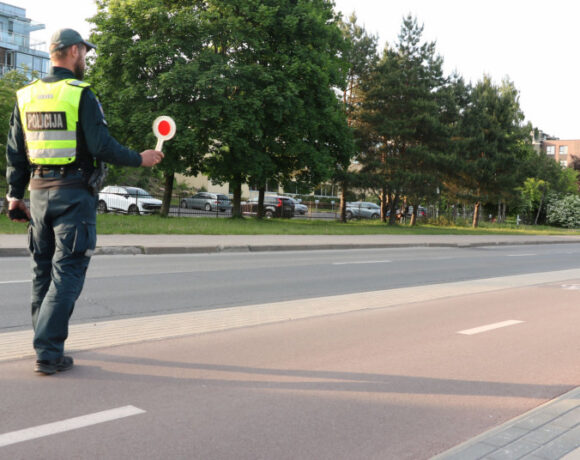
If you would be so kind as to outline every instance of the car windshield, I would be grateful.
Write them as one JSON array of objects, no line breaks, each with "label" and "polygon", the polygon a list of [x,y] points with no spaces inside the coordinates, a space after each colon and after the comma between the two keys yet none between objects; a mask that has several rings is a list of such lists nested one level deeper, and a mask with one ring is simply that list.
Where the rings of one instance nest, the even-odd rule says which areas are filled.
[{"label": "car windshield", "polygon": [[152,198],[152,197],[149,193],[142,189],[134,187],[129,187],[131,188],[126,188],[126,190],[129,195],[129,196],[141,198]]},{"label": "car windshield", "polygon": [[228,196],[219,194],[218,196],[217,194],[217,199],[221,201],[229,201],[229,197]]}]

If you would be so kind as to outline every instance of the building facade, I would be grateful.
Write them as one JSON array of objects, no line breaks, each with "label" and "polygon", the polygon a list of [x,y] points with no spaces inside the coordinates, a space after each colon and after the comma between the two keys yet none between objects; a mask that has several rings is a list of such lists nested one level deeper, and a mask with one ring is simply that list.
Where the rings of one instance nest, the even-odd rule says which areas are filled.
[{"label": "building facade", "polygon": [[542,150],[545,151],[548,156],[556,161],[563,167],[570,167],[573,163],[575,158],[580,160],[580,140],[561,140],[545,140],[542,144]]},{"label": "building facade", "polygon": [[550,136],[541,131],[531,132],[533,148],[539,153],[541,151],[546,153],[548,157],[559,163],[563,167],[572,167],[575,160],[580,160],[580,139],[576,139],[562,140],[556,137]]},{"label": "building facade", "polygon": [[0,77],[10,70],[18,70],[27,74],[31,79],[34,71],[38,77],[42,77],[48,73],[50,60],[48,53],[40,50],[46,43],[36,42],[31,38],[31,33],[45,28],[44,24],[38,23],[26,17],[26,9],[0,2]]}]

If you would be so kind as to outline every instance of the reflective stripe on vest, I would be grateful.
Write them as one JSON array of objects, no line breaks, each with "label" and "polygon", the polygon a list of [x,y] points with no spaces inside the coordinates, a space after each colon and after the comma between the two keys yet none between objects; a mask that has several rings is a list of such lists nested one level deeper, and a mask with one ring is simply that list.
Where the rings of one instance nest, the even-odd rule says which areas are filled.
[{"label": "reflective stripe on vest", "polygon": [[52,83],[47,83],[39,80],[23,88],[17,92],[18,103],[30,163],[38,165],[66,165],[74,162],[76,158],[77,144],[77,138],[76,133],[80,101],[83,89],[90,85],[74,79],[67,79]]}]

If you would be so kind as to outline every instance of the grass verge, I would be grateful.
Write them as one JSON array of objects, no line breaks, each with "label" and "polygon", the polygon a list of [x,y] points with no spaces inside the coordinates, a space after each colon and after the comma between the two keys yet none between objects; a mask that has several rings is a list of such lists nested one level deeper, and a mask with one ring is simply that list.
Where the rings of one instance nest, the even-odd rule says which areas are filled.
[{"label": "grass verge", "polygon": [[[273,219],[260,221],[254,218],[235,219],[227,218],[200,218],[182,217],[162,218],[158,216],[132,216],[108,214],[97,216],[97,230],[99,234],[219,234],[244,235],[248,234],[335,235],[384,234],[417,234],[421,235],[456,234],[472,235],[483,234],[572,235],[579,235],[580,231],[541,226],[516,226],[512,224],[482,224],[477,230],[467,226],[442,226],[423,223],[413,227],[406,225],[389,225],[376,221],[352,221],[344,224],[331,220]],[[0,215],[0,234],[21,234],[26,232],[26,225],[11,222],[5,215]]]}]

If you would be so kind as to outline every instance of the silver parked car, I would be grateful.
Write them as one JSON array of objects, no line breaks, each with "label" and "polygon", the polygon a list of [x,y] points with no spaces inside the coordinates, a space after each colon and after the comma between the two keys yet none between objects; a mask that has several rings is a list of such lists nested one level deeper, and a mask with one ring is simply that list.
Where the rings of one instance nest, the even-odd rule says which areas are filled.
[{"label": "silver parked car", "polygon": [[354,218],[361,219],[376,219],[380,218],[381,212],[380,208],[377,204],[370,202],[352,202],[346,204],[346,218],[349,220]]},{"label": "silver parked car", "polygon": [[214,211],[219,210],[223,212],[231,210],[232,206],[230,199],[227,195],[204,192],[200,192],[192,196],[184,198],[180,200],[180,207],[184,209],[190,208],[193,209],[201,209],[207,211]]},{"label": "silver parked car", "polygon": [[296,214],[305,215],[308,211],[308,207],[301,202],[301,199],[291,198],[291,199],[294,203],[294,212],[295,216]]}]

